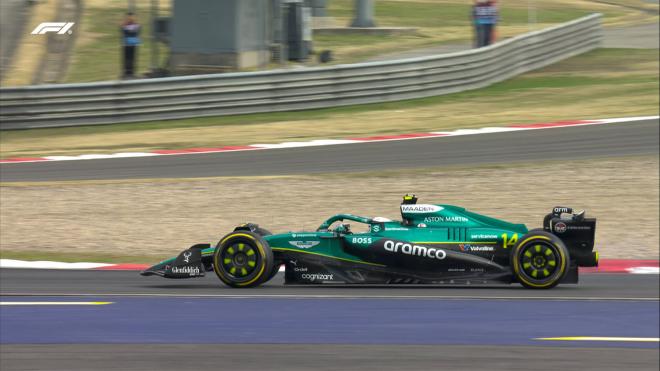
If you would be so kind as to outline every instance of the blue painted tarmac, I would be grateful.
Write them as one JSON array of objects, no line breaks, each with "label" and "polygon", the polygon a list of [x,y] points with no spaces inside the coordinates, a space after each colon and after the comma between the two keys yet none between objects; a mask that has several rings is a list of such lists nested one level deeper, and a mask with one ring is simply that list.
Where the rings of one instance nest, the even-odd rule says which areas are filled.
[{"label": "blue painted tarmac", "polygon": [[354,299],[308,299],[141,297],[4,297],[2,302],[17,301],[113,301],[110,305],[90,306],[0,306],[0,344],[81,344],[135,343],[168,344],[222,343],[322,344],[369,344],[550,345],[580,347],[626,347],[657,348],[659,343],[611,342],[542,342],[533,338],[579,336],[620,337],[659,337],[659,303],[654,301],[586,301],[530,300]]}]

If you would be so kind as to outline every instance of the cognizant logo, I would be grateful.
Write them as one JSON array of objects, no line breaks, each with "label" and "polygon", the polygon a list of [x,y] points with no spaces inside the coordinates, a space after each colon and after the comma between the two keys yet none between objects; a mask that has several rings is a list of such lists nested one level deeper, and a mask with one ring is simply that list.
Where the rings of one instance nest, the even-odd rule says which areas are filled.
[{"label": "cognizant logo", "polygon": [[430,248],[423,246],[413,245],[408,243],[400,242],[395,242],[390,240],[386,240],[384,244],[384,249],[387,251],[396,253],[400,251],[401,253],[405,254],[437,259],[442,260],[446,258],[446,252],[443,250],[434,248]]},{"label": "cognizant logo", "polygon": [[312,281],[318,281],[316,280],[323,281],[329,281],[333,280],[333,274],[310,273],[309,273],[305,273],[307,274],[302,274],[300,278],[305,279]]}]

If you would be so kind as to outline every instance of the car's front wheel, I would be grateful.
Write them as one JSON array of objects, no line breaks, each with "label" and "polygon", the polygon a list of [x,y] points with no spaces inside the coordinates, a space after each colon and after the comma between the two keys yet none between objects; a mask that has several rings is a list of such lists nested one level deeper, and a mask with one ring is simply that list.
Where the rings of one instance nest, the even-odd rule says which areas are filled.
[{"label": "car's front wheel", "polygon": [[549,233],[539,230],[533,230],[522,237],[512,251],[511,260],[511,264],[514,276],[524,287],[538,289],[548,289],[557,285],[566,275],[568,271],[570,263],[569,253],[564,244],[559,238]]},{"label": "car's front wheel", "polygon": [[232,287],[255,287],[266,281],[272,272],[274,260],[272,250],[266,241],[258,234],[249,231],[239,230],[230,233],[220,240],[215,249],[213,257],[213,267],[216,274],[224,283]]}]

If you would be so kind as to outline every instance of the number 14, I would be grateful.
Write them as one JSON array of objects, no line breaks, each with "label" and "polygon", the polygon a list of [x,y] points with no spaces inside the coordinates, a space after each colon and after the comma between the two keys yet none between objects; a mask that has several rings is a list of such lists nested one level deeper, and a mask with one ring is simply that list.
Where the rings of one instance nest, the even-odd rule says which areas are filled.
[{"label": "number 14", "polygon": [[518,235],[519,234],[515,233],[509,238],[509,236],[506,232],[501,235],[503,243],[503,248],[513,247],[517,242],[518,240]]}]

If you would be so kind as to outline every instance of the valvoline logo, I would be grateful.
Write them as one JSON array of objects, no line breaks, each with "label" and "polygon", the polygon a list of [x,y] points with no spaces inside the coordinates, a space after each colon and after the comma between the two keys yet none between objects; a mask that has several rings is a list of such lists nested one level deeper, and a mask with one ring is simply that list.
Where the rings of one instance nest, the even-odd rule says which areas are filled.
[{"label": "valvoline logo", "polygon": [[463,252],[492,252],[496,249],[495,248],[494,246],[477,246],[469,244],[459,244],[458,246],[460,251]]}]

